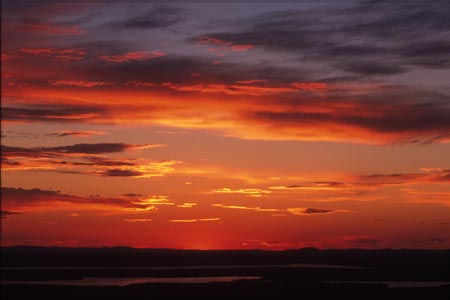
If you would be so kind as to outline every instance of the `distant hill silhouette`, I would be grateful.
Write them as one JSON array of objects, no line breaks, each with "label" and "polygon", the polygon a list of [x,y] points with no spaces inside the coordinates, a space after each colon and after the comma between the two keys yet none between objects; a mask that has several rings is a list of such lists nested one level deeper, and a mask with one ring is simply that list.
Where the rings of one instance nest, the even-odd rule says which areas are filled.
[{"label": "distant hill silhouette", "polygon": [[326,264],[331,265],[398,268],[450,269],[450,250],[394,250],[390,249],[370,250],[355,249],[323,250],[308,248],[280,251],[250,250],[186,250],[164,249],[142,249],[123,247],[83,248],[45,247],[21,246],[1,247],[1,263],[3,267],[48,266],[85,266],[110,267],[176,266],[203,265],[264,265],[304,263],[309,264]]}]

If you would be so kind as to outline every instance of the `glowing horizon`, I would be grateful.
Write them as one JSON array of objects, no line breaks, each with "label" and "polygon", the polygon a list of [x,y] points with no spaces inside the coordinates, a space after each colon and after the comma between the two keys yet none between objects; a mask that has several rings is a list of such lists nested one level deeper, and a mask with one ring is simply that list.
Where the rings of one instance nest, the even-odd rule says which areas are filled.
[{"label": "glowing horizon", "polygon": [[450,248],[450,59],[448,29],[437,23],[449,3],[437,1],[426,6],[404,3],[353,1],[344,4],[320,3],[224,3],[212,0],[201,3],[81,2],[5,1],[2,22],[2,220],[1,245],[122,246],[153,248],[209,249],[369,248]]}]

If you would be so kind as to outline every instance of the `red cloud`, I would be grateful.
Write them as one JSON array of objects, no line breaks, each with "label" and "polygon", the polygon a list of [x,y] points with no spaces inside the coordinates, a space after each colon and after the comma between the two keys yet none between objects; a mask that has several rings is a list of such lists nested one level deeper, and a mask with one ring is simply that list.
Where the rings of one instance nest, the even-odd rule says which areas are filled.
[{"label": "red cloud", "polygon": [[67,49],[51,48],[22,48],[20,51],[23,53],[41,57],[46,57],[60,61],[66,62],[69,61],[76,61],[84,59],[87,52],[83,50],[74,48]]},{"label": "red cloud", "polygon": [[151,210],[155,207],[147,204],[142,201],[138,201],[125,197],[83,197],[67,194],[52,190],[43,190],[38,188],[30,189],[7,187],[1,187],[2,207],[8,210],[13,210],[18,213],[22,212],[46,210],[47,211],[51,206],[55,209],[64,209],[64,203],[86,206],[86,205],[91,206],[107,208],[117,208],[127,210]]},{"label": "red cloud", "polygon": [[177,85],[173,83],[168,82],[161,85],[164,87],[179,91],[188,92],[211,93],[220,93],[228,95],[237,95],[260,96],[296,92],[298,89],[287,86],[259,86],[244,84],[221,84],[223,83],[215,84],[206,84],[184,85]]},{"label": "red cloud", "polygon": [[196,42],[197,44],[208,45],[215,47],[213,48],[208,48],[208,51],[215,53],[219,53],[219,55],[223,55],[223,52],[240,52],[249,50],[255,47],[255,45],[249,44],[237,44],[230,42],[224,41],[217,38],[207,37],[209,36],[204,36],[199,38],[198,38]]},{"label": "red cloud", "polygon": [[125,86],[142,87],[152,87],[157,85],[155,83],[139,81],[129,81],[125,83]]},{"label": "red cloud", "polygon": [[307,91],[318,92],[324,91],[328,89],[328,84],[319,82],[307,82],[303,83],[301,82],[297,82],[295,83],[291,83],[292,86],[298,89]]},{"label": "red cloud", "polygon": [[162,52],[154,51],[151,52],[147,51],[139,51],[137,52],[128,52],[123,54],[117,55],[105,55],[99,56],[100,59],[105,61],[112,62],[120,63],[123,62],[136,61],[140,61],[154,59],[160,57],[166,56],[166,53]]},{"label": "red cloud", "polygon": [[83,87],[88,88],[102,86],[108,86],[116,84],[117,83],[104,81],[102,82],[87,81],[79,80],[51,80],[50,79],[49,84],[55,86],[68,86]]},{"label": "red cloud", "polygon": [[53,35],[80,35],[86,32],[84,30],[78,26],[73,26],[57,25],[45,23],[35,22],[28,22],[18,26],[17,28],[19,31],[45,33]]}]

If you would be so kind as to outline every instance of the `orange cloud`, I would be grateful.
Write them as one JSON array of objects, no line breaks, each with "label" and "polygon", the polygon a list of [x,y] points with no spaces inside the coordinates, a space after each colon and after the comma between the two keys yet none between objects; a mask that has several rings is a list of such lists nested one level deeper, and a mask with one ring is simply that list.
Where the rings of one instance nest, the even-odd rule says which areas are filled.
[{"label": "orange cloud", "polygon": [[[222,135],[244,139],[354,142],[372,144],[431,143],[444,143],[449,141],[448,131],[450,127],[447,107],[439,103],[420,105],[402,99],[390,102],[371,99],[374,95],[359,96],[357,100],[343,96],[336,83],[324,90],[319,82],[297,82],[301,88],[292,87],[292,81],[282,83],[254,81],[250,84],[240,84],[238,79],[224,83],[210,82],[193,83],[199,79],[192,79],[189,75],[191,71],[173,77],[178,80],[164,82],[154,74],[147,78],[145,70],[139,70],[139,75],[133,76],[115,71],[114,67],[110,65],[110,69],[101,70],[97,78],[103,78],[107,75],[112,81],[80,79],[75,76],[70,80],[52,80],[57,87],[38,85],[33,81],[29,81],[35,86],[18,88],[5,86],[8,97],[3,98],[2,117],[3,122],[37,121],[44,122],[78,122],[128,124],[146,124],[161,125],[181,128],[214,130]],[[22,101],[20,107],[14,99],[18,98]],[[54,104],[61,99],[67,99],[64,103]],[[141,87],[149,87],[151,94]],[[77,99],[83,99],[74,102],[75,90]],[[109,88],[93,88],[104,86]],[[162,68],[159,64],[154,67]],[[83,78],[89,78],[88,74]]]},{"label": "orange cloud", "polygon": [[178,223],[188,223],[205,222],[212,222],[219,221],[222,219],[220,218],[201,218],[199,219],[173,219],[169,220],[169,222]]},{"label": "orange cloud", "polygon": [[191,208],[197,206],[197,203],[188,202],[186,203],[182,203],[184,204],[177,205],[177,207],[184,208]]},{"label": "orange cloud", "polygon": [[139,218],[136,218],[132,219],[124,219],[123,221],[131,223],[137,223],[150,222],[153,220],[151,219],[145,219]]},{"label": "orange cloud", "polygon": [[149,206],[166,205],[174,205],[176,204],[170,201],[169,200],[167,196],[157,196],[155,195],[149,198],[141,199],[131,202],[133,203],[140,206],[145,206],[145,207]]},{"label": "orange cloud", "polygon": [[[347,210],[334,210],[328,209],[306,208],[289,208],[285,209],[277,208],[270,208],[252,207],[236,205],[211,204],[213,207],[217,207],[229,209],[245,210],[259,212],[266,212],[289,213],[293,215],[309,215],[330,214],[340,212],[350,212]],[[276,214],[272,216],[285,216],[287,215],[281,214]]]},{"label": "orange cloud", "polygon": [[229,209],[248,210],[260,212],[276,212],[283,211],[280,209],[270,208],[252,207],[243,206],[233,205],[214,204],[212,204],[212,205],[213,207],[217,207]]},{"label": "orange cloud", "polygon": [[253,188],[240,189],[220,188],[222,189],[217,189],[213,191],[214,193],[223,194],[242,194],[253,197],[262,197],[267,195],[271,193],[271,191]]}]

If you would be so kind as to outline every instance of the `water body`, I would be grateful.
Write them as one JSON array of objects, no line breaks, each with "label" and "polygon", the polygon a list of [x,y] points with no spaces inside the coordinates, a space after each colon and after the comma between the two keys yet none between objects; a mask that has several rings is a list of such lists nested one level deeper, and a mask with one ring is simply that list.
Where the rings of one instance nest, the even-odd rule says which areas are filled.
[{"label": "water body", "polygon": [[77,286],[126,286],[135,284],[156,283],[189,283],[193,284],[198,283],[231,282],[241,280],[259,280],[263,277],[251,276],[225,276],[221,277],[186,277],[164,278],[151,277],[147,278],[92,278],[88,277],[78,280],[60,280],[38,281],[12,280],[2,280],[1,284],[5,285],[12,284],[39,285]]},{"label": "water body", "polygon": [[114,267],[92,266],[44,266],[22,267],[2,267],[1,270],[156,270],[154,271],[163,270],[219,270],[242,269],[254,269],[277,268],[291,268],[295,269],[299,268],[327,269],[358,269],[363,267],[320,264],[290,264],[288,265],[207,265],[185,266],[169,266],[147,267]]},{"label": "water body", "polygon": [[344,283],[363,284],[387,284],[389,288],[410,288],[437,287],[442,286],[450,284],[450,282],[421,282],[401,281],[328,281],[325,283],[333,283],[340,284]]}]

